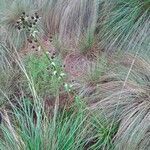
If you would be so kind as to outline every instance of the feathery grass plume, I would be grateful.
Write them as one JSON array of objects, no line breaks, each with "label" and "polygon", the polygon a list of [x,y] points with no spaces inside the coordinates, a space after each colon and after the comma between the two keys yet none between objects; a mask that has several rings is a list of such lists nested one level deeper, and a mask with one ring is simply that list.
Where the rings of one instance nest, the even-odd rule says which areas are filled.
[{"label": "feathery grass plume", "polygon": [[[138,150],[142,149],[145,150],[150,148],[150,140],[149,134],[150,126],[148,122],[150,117],[149,111],[150,103],[149,104],[150,97],[149,93],[150,89],[150,78],[150,62],[145,59],[140,58],[136,57],[131,71],[127,81],[124,83],[125,78],[128,73],[131,63],[135,57],[131,55],[127,55],[127,57],[123,60],[120,61],[125,63],[122,64],[121,70],[118,70],[118,76],[120,73],[120,81],[113,81],[103,84],[101,84],[99,89],[92,96],[87,99],[93,99],[98,102],[91,105],[91,109],[100,109],[110,120],[114,120],[119,123],[119,128],[117,133],[114,139],[115,149],[122,149],[129,150],[127,149]],[[126,72],[123,75],[122,72]],[[115,113],[115,118],[113,117]],[[103,93],[103,97],[101,96]]]},{"label": "feathery grass plume", "polygon": [[10,1],[8,4],[6,0],[3,4],[4,6],[5,4],[5,9],[2,9],[0,12],[1,19],[0,20],[0,24],[5,30],[7,34],[7,37],[6,44],[9,44],[18,49],[23,47],[26,41],[27,37],[28,34],[26,30],[22,30],[20,26],[18,24],[21,18],[20,18],[23,14],[24,16],[25,17],[21,19],[26,19],[26,15],[30,15],[37,11],[38,11],[39,7],[38,9],[37,5],[34,5],[33,0],[13,0],[10,6]]},{"label": "feathery grass plume", "polygon": [[140,49],[144,51],[149,51],[150,49],[149,45],[150,41],[149,35],[150,33],[150,4],[149,0],[145,0],[141,1],[137,0],[130,0],[126,1],[122,0],[105,0],[104,15],[105,20],[104,18],[103,26],[100,31],[99,34],[101,40],[100,45],[104,47],[109,50],[120,50],[120,49],[132,51],[139,48]]}]

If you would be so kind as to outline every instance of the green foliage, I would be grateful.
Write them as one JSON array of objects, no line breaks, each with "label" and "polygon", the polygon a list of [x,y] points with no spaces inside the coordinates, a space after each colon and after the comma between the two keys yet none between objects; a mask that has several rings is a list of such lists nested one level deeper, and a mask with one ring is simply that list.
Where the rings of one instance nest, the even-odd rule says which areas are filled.
[{"label": "green foliage", "polygon": [[39,9],[38,7],[38,3],[37,1],[37,5],[32,1],[34,0],[12,0],[11,3],[6,1],[1,2],[4,7],[4,8],[0,10],[0,26],[1,26],[5,29],[6,33],[6,44],[12,45],[10,46],[17,49],[17,50],[23,47],[24,46],[29,35],[29,33],[25,30],[18,30],[17,26],[17,22],[20,18],[23,12],[24,12],[29,16],[33,14]]},{"label": "green foliage", "polygon": [[106,7],[104,11],[105,18],[103,26],[99,34],[102,40],[101,45],[104,45],[107,49],[112,50],[110,49],[114,50],[114,48],[128,50],[132,50],[139,49],[144,51],[149,50],[149,29],[150,25],[149,22],[150,8],[150,4],[149,0],[140,1],[138,0],[126,0],[128,1],[120,0],[114,0],[110,1],[108,0],[104,3],[106,3]]},{"label": "green foliage", "polygon": [[[150,0],[78,0],[15,0],[0,0],[0,83],[0,104],[3,117],[3,122],[0,127],[2,133],[0,141],[0,149],[7,150],[69,150],[97,150],[101,149],[108,150],[114,149],[117,150],[121,149],[126,150],[145,150],[150,149],[149,118],[150,102],[149,104],[150,94],[150,65],[149,61],[150,53]],[[99,51],[101,49],[113,51],[119,51],[116,57],[111,57],[112,53],[108,53],[106,56],[102,55],[97,57],[97,62],[90,62],[89,69],[86,75],[71,82],[73,86],[69,83],[63,70],[61,58],[59,57],[52,59],[46,54],[42,54],[41,56],[29,55],[22,60],[16,50],[26,47],[26,40],[31,36],[31,40],[39,39],[38,43],[39,45],[43,32],[48,36],[54,33],[54,41],[50,44],[54,44],[59,53],[65,56],[70,49],[78,49],[82,54],[95,53],[94,48]],[[28,26],[21,30],[16,28],[17,21],[25,18],[20,18],[24,11],[30,17],[37,12],[42,20],[32,29]],[[65,109],[59,109],[61,92],[68,92],[73,89],[74,93],[75,97],[73,105],[69,110]],[[52,96],[54,97],[54,108],[49,116],[44,109],[45,96]],[[123,51],[133,51],[133,55],[123,53]],[[22,21],[18,24],[23,27],[23,22],[27,25],[29,22]],[[94,47],[96,43],[99,42],[99,47]],[[13,61],[14,50],[16,55]],[[76,90],[72,88],[77,85]],[[11,109],[7,109],[8,104]],[[143,57],[138,58],[138,55]]]},{"label": "green foliage", "polygon": [[98,117],[101,115],[99,113],[98,116],[94,114],[93,113],[94,117],[93,115],[91,123],[92,124],[94,128],[93,133],[93,137],[94,139],[92,140],[96,142],[92,144],[94,145],[91,145],[90,149],[99,150],[99,149],[103,149],[112,150],[114,147],[113,140],[112,140],[118,129],[118,125],[114,123],[112,127],[110,127],[111,123],[112,122],[109,122],[107,118],[100,116],[102,117]]},{"label": "green foliage", "polygon": [[0,139],[0,146],[3,150],[10,149],[14,149],[18,150],[22,149],[26,150],[30,149],[31,150],[42,150],[60,149],[62,150],[83,149],[84,144],[84,140],[86,137],[87,132],[88,134],[88,123],[86,126],[85,122],[87,118],[86,116],[85,118],[83,111],[77,112],[70,115],[64,115],[64,113],[60,113],[57,115],[56,122],[53,121],[53,119],[48,119],[43,112],[43,108],[39,105],[34,106],[26,99],[24,99],[22,104],[17,109],[15,106],[14,110],[13,117],[15,121],[12,125],[5,124],[1,126],[1,131],[2,129],[4,139]]},{"label": "green foliage", "polygon": [[56,95],[57,88],[58,90],[63,86],[65,73],[64,74],[63,68],[61,64],[61,62],[58,58],[53,60],[46,54],[41,55],[43,56],[30,55],[28,59],[27,57],[26,64],[26,68],[27,72],[33,81],[33,83],[35,87],[35,89],[39,95],[45,95],[49,94]]},{"label": "green foliage", "polygon": [[[50,149],[59,150],[75,150],[80,149],[78,150],[90,149],[94,149],[98,150],[100,148],[109,148],[113,145],[110,144],[112,136],[115,132],[115,128],[113,128],[112,132],[109,136],[105,118],[104,120],[98,119],[100,117],[96,116],[89,115],[88,111],[85,111],[85,106],[81,100],[77,97],[75,102],[72,108],[72,111],[66,112],[66,110],[59,112],[56,117],[49,118],[44,112],[43,106],[40,103],[36,104],[31,103],[30,99],[26,98],[20,99],[17,108],[14,104],[13,108],[13,112],[10,117],[6,113],[4,117],[6,121],[0,127],[3,136],[0,140],[0,147],[4,150],[8,149],[23,150],[52,150]],[[11,117],[11,123],[9,122]]]},{"label": "green foliage", "polygon": [[95,39],[93,31],[89,30],[89,32],[88,30],[86,34],[84,38],[83,36],[83,40],[82,38],[81,41],[79,43],[80,47],[79,45],[79,48],[81,52],[81,53],[85,54],[89,52],[91,49],[91,52],[94,45]]},{"label": "green foliage", "polygon": [[101,56],[101,58],[99,58],[92,64],[91,65],[90,67],[89,65],[88,71],[84,77],[83,75],[83,79],[88,83],[92,84],[96,84],[100,81],[101,77],[105,75],[108,71],[110,67],[110,64],[109,66],[108,61],[105,55]]}]

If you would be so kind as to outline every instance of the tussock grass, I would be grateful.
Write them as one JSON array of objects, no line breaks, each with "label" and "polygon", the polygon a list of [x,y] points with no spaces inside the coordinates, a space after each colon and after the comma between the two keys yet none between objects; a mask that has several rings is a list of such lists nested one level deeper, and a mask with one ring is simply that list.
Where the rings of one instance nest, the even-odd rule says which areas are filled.
[{"label": "tussock grass", "polygon": [[[0,140],[0,147],[5,150],[6,149],[19,149],[17,150],[24,149],[48,149],[46,150],[55,149],[82,149],[80,150],[87,149],[94,149],[105,148],[105,147],[109,148],[113,147],[112,138],[117,129],[115,125],[113,129],[112,128],[112,133],[107,140],[107,136],[109,129],[109,125],[105,119],[100,119],[98,115],[94,116],[89,112],[85,109],[85,104],[76,96],[75,102],[70,111],[66,111],[65,109],[61,111],[56,112],[54,111],[58,111],[55,108],[52,116],[50,117],[46,114],[43,106],[41,102],[33,103],[38,101],[36,100],[32,101],[28,98],[26,98],[22,95],[21,99],[17,99],[18,105],[14,105],[12,102],[12,110],[3,109],[3,122],[0,127],[1,131],[2,138]],[[56,106],[58,105],[56,102]],[[105,127],[108,126],[108,128]]]},{"label": "tussock grass", "polygon": [[[76,113],[71,114],[70,116],[62,112],[62,114],[59,114],[50,120],[47,118],[43,111],[43,107],[40,104],[35,106],[30,104],[30,101],[26,99],[23,99],[23,101],[20,105],[19,108],[14,107],[13,110],[14,108],[13,114],[10,116],[7,115],[7,110],[5,116],[4,114],[4,118],[5,124],[1,125],[1,129],[3,136],[3,137],[0,141],[0,147],[5,150],[6,149],[13,149],[13,148],[17,150],[24,149],[40,149],[38,150],[45,149],[49,150],[52,149],[81,149],[84,145],[84,138],[86,138],[86,134],[88,133],[88,127],[85,123],[86,119],[83,114],[82,112]],[[13,118],[14,122],[10,121],[10,119],[12,120]]]},{"label": "tussock grass", "polygon": [[[0,0],[0,109],[2,116],[2,123],[0,126],[0,149],[13,149],[20,150],[25,149],[38,150],[52,150],[59,149],[63,150],[82,149],[97,150],[101,149],[105,150],[109,150],[113,149],[118,150],[145,150],[150,149],[150,138],[149,134],[150,128],[149,122],[150,96],[150,64],[149,60],[150,54],[149,36],[150,32],[150,0],[104,0],[23,0]],[[23,29],[19,31],[16,28],[16,22],[25,11],[30,17],[37,12],[40,18],[36,27],[35,25],[32,32]],[[66,75],[64,68],[69,65],[73,68],[83,66],[80,62],[87,61],[87,66],[86,70],[81,69],[82,75],[70,81],[70,77]],[[36,40],[38,51],[40,48],[41,51],[28,56],[20,56],[20,50],[25,49],[28,45],[27,40],[29,36]],[[73,54],[76,65],[70,60],[70,64],[65,64],[63,61]],[[49,56],[47,52],[52,50],[52,48],[56,49],[57,53],[55,58]],[[50,47],[45,46],[46,41],[50,43]]]},{"label": "tussock grass", "polygon": [[[59,87],[53,91],[53,85],[55,88],[56,82],[52,82],[48,83],[50,79],[46,79],[44,85],[43,84],[44,79],[40,81],[43,82],[39,84],[43,88],[50,84],[49,90],[46,91],[51,95],[52,94],[55,96],[52,100],[54,105],[45,107],[44,99],[41,91],[36,84],[39,79],[36,82],[36,73],[33,66],[37,63],[40,63],[38,73],[43,73],[42,75],[45,79],[46,75],[42,72],[43,65],[47,67],[49,63],[51,64],[50,60],[46,61],[47,59],[44,57],[40,57],[39,61],[36,61],[36,57],[31,56],[33,60],[28,59],[28,66],[23,66],[26,64],[19,55],[16,50],[17,57],[15,57],[17,70],[19,71],[19,76],[22,77],[18,79],[14,79],[13,76],[16,77],[14,69],[11,74],[6,72],[11,70],[8,68],[4,68],[3,73],[8,76],[9,85],[5,76],[4,80],[4,85],[1,81],[1,100],[3,100],[1,106],[2,118],[3,118],[1,126],[0,125],[2,138],[0,140],[0,147],[5,150],[6,149],[62,149],[92,149],[92,148],[96,149],[108,147],[113,147],[113,143],[111,141],[117,128],[113,128],[108,140],[107,135],[109,130],[104,128],[105,122],[109,128],[109,124],[104,119],[103,123],[99,116],[96,117],[91,114],[93,113],[86,110],[86,106],[82,100],[77,96],[74,97],[76,98],[68,110],[64,108],[68,106],[61,107],[61,97],[59,97],[61,91],[59,91]],[[18,87],[18,93],[12,91]],[[9,88],[10,93],[6,90]],[[45,58],[42,62],[40,62],[43,58]],[[11,80],[10,75],[12,78],[12,83]],[[65,89],[69,92],[69,89]],[[54,81],[54,78],[51,79]],[[53,69],[50,71],[54,71]],[[57,81],[57,77],[55,81]],[[57,68],[57,62],[56,65]]]},{"label": "tussock grass", "polygon": [[125,1],[121,0],[117,0],[109,1],[109,0],[105,2],[106,9],[104,6],[104,15],[105,17],[102,29],[99,34],[102,40],[101,44],[109,50],[113,50],[117,49],[118,50],[122,49],[132,51],[136,49],[140,49],[144,51],[149,51],[149,37],[150,17],[149,19],[150,8],[149,1],[147,0],[142,1],[134,0]]},{"label": "tussock grass", "polygon": [[[112,122],[119,122],[119,128],[117,133],[114,139],[115,145],[115,149],[149,149],[149,142],[148,138],[149,126],[146,122],[148,122],[149,114],[149,62],[145,62],[142,58],[134,57],[131,55],[126,58],[133,60],[135,59],[135,62],[129,75],[127,80],[126,77],[129,72],[129,66],[125,66],[120,68],[123,69],[125,73],[119,72],[118,75],[119,75],[118,80],[113,81],[107,81],[107,83],[102,83],[97,86],[99,87],[94,87],[92,92],[88,96],[84,94],[88,103],[92,101],[90,109],[95,109],[99,110],[105,114]],[[145,143],[145,145],[142,144]]]},{"label": "tussock grass", "polygon": [[65,43],[65,44],[72,43],[78,43],[81,37],[89,30],[90,30],[94,33],[96,26],[96,20],[97,22],[99,4],[101,1],[96,0],[92,1],[86,0],[68,0],[66,1],[62,0],[56,1],[48,1],[46,5],[47,10],[45,13],[45,7],[43,12],[44,16],[44,22],[45,26],[44,27],[49,34],[58,33],[61,40],[62,39]]},{"label": "tussock grass", "polygon": [[27,38],[28,38],[28,34],[29,34],[26,30],[22,30],[20,31],[16,28],[17,22],[21,16],[23,12],[28,13],[26,14],[30,16],[32,15],[36,12],[39,11],[42,6],[41,4],[42,4],[40,0],[36,2],[33,0],[12,0],[11,2],[4,1],[0,2],[2,3],[1,6],[4,6],[2,10],[1,8],[0,15],[1,17],[0,22],[0,26],[4,27],[2,32],[6,31],[5,32],[5,43],[8,45],[6,46],[10,45],[9,49],[10,48],[14,47],[18,50],[24,47],[25,46]]}]

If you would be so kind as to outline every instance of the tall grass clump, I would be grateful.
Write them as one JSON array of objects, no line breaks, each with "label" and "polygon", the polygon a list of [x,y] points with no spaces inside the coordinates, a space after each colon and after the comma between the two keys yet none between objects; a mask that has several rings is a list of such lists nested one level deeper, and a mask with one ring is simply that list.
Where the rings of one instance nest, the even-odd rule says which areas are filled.
[{"label": "tall grass clump", "polygon": [[[96,101],[91,106],[91,110],[99,110],[105,114],[113,122],[119,122],[119,128],[117,133],[115,136],[114,141],[115,149],[125,149],[123,150],[133,149],[131,150],[141,149],[145,150],[150,148],[149,145],[150,144],[149,137],[149,123],[145,123],[149,120],[149,83],[149,70],[150,65],[148,60],[139,56],[135,58],[133,55],[128,55],[118,63],[118,68],[121,63],[121,69],[118,69],[118,76],[117,80],[106,83],[100,85],[101,87],[94,92],[93,96],[86,98],[90,100],[92,98]],[[134,65],[132,63],[134,59]],[[131,64],[133,65],[131,70]]]},{"label": "tall grass clump", "polygon": [[[30,32],[27,30],[25,25],[22,26],[22,27],[18,25],[21,21],[24,22],[28,19],[26,18],[29,17],[35,13],[35,12],[39,11],[42,6],[42,4],[39,8],[39,3],[41,3],[40,1],[36,1],[36,3],[32,0],[14,0],[10,2],[12,3],[6,1],[2,1],[1,3],[1,7],[3,7],[0,11],[0,26],[3,27],[3,32],[5,31],[6,40],[5,41],[6,45],[10,47],[9,48],[15,47],[17,50],[22,48],[25,46],[27,38],[29,37]],[[24,14],[24,19],[23,17]]]},{"label": "tall grass clump", "polygon": [[149,59],[150,55],[150,0],[57,0],[0,0],[0,149],[29,150],[110,150],[150,150],[150,126],[149,122],[150,118],[150,63]]},{"label": "tall grass clump", "polygon": [[[52,63],[54,66],[54,59],[50,64],[50,60],[46,59],[45,55],[40,57],[31,55],[26,61],[22,61],[18,54],[18,60],[16,57],[16,62],[18,66],[19,75],[22,78],[14,78],[9,72],[8,81],[10,81],[10,75],[13,81],[9,85],[6,77],[1,79],[5,82],[4,85],[9,88],[11,92],[9,95],[8,91],[2,86],[0,88],[0,97],[4,99],[4,102],[1,108],[2,118],[2,122],[0,128],[1,133],[0,146],[3,149],[14,149],[18,150],[23,149],[42,149],[46,150],[57,149],[62,149],[66,150],[71,149],[80,149],[82,150],[87,149],[91,149],[110,148],[114,147],[112,140],[117,130],[116,124],[114,125],[111,131],[111,134],[109,134],[109,124],[105,118],[102,119],[99,115],[95,116],[92,112],[89,112],[86,108],[86,104],[76,95],[74,99],[68,110],[67,105],[61,106],[61,100],[65,101],[61,97],[61,91],[59,91],[59,87],[57,86],[58,89],[53,90],[52,86],[56,83],[47,82],[52,80],[57,83],[59,80],[57,77],[51,79],[52,75],[47,78],[48,73],[52,71],[55,68],[45,69]],[[46,109],[45,104],[44,93],[52,94],[56,96],[52,99],[54,102],[53,107],[49,106]],[[19,96],[13,90],[18,84]],[[2,72],[7,74],[6,68]],[[36,64],[38,66],[36,71],[35,68]],[[30,91],[30,95],[28,95],[27,91]],[[50,113],[46,113],[48,109]],[[14,73],[15,69],[11,72]],[[46,87],[50,84],[49,88]],[[57,70],[58,74],[60,72]]]},{"label": "tall grass clump", "polygon": [[104,12],[103,10],[104,18],[103,26],[100,31],[99,34],[101,41],[101,45],[110,50],[126,50],[132,51],[138,49],[140,49],[144,51],[149,51],[149,46],[150,20],[149,15],[150,17],[150,4],[149,0],[145,0],[141,1],[137,0],[131,0],[127,1],[121,0],[111,0],[113,1],[106,0],[105,3]]},{"label": "tall grass clump", "polygon": [[82,149],[84,145],[84,140],[86,137],[87,132],[88,134],[88,123],[86,126],[85,122],[87,118],[83,114],[83,112],[78,112],[68,115],[63,112],[58,114],[52,118],[51,119],[47,117],[44,113],[44,111],[42,105],[37,105],[31,104],[30,100],[26,99],[22,99],[22,103],[20,99],[20,105],[17,107],[13,107],[13,111],[11,115],[12,116],[8,116],[8,112],[6,110],[4,116],[4,121],[1,127],[2,134],[3,136],[0,141],[0,146],[3,150],[8,149],[14,149],[18,150],[23,149],[41,150],[41,149],[45,150],[56,149],[65,149],[63,150],[70,149]]},{"label": "tall grass clump", "polygon": [[[92,1],[86,0],[66,0],[68,1],[61,0],[57,0],[55,1],[48,1],[46,5],[46,10],[48,11],[43,10],[44,22],[44,27],[49,34],[53,34],[57,33],[59,35],[60,39],[64,41],[67,45],[69,43],[73,44],[77,42],[78,43],[80,38],[89,30],[93,31],[92,35],[95,31],[98,14],[99,5],[101,4],[101,1],[96,0]],[[57,19],[54,17],[57,16]],[[67,39],[67,43],[66,42]]]},{"label": "tall grass clump", "polygon": [[20,150],[24,149],[26,150],[30,149],[35,150],[41,149],[45,150],[58,149],[64,150],[81,149],[81,150],[88,149],[94,149],[98,150],[100,148],[105,148],[105,147],[109,148],[113,147],[112,139],[116,130],[116,126],[113,127],[112,132],[108,139],[107,137],[109,126],[105,119],[101,120],[98,116],[91,116],[89,112],[85,110],[85,106],[76,96],[76,101],[69,111],[64,110],[60,111],[55,115],[55,108],[54,113],[51,117],[47,116],[44,110],[42,103],[32,103],[30,99],[26,98],[22,94],[23,98],[17,100],[19,105],[12,105],[12,111],[6,110],[8,109],[3,109],[3,122],[0,127],[2,138],[1,136],[0,142],[0,146],[3,150],[8,149],[13,149]]}]

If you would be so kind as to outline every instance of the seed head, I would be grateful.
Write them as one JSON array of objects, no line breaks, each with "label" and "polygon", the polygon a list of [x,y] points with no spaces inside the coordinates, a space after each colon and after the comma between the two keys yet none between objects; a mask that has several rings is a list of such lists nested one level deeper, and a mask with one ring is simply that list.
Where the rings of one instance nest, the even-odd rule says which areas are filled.
[{"label": "seed head", "polygon": [[31,19],[34,19],[34,16],[31,16]]},{"label": "seed head", "polygon": [[25,12],[22,12],[23,15],[25,15]]},{"label": "seed head", "polygon": [[37,42],[37,39],[35,39],[34,42]]},{"label": "seed head", "polygon": [[36,47],[33,45],[32,48],[33,49]]},{"label": "seed head", "polygon": [[27,39],[29,43],[32,43],[32,40],[31,39]]},{"label": "seed head", "polygon": [[21,21],[24,21],[26,19],[22,17],[21,16]]},{"label": "seed head", "polygon": [[17,30],[21,30],[21,27],[20,26],[16,27],[19,29]]}]

